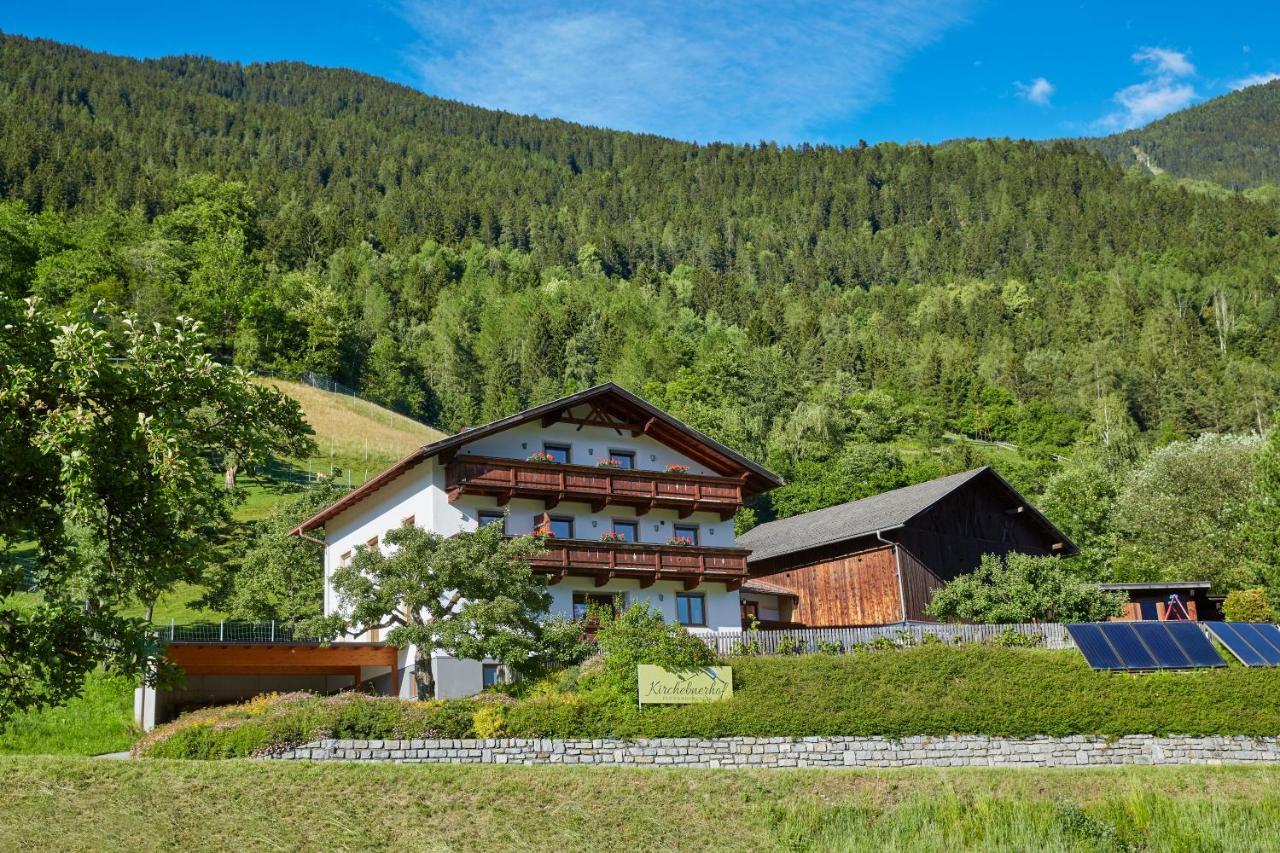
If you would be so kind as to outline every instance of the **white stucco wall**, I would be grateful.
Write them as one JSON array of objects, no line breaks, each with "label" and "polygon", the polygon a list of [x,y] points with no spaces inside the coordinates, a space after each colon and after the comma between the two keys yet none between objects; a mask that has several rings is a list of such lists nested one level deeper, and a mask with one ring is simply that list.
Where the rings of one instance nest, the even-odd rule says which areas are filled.
[{"label": "white stucco wall", "polygon": [[[381,548],[385,534],[411,516],[417,525],[446,536],[476,527],[480,509],[507,511],[507,532],[516,535],[531,533],[535,517],[545,512],[542,501],[517,499],[500,508],[492,497],[466,496],[451,504],[445,490],[445,466],[434,459],[418,465],[326,523],[324,613],[332,613],[337,604],[328,580],[345,555],[377,536]],[[546,428],[535,422],[479,439],[459,449],[459,455],[490,456],[522,460],[543,448],[544,442],[570,445],[572,463],[591,466],[614,451],[634,451],[637,470],[663,471],[669,464],[687,465],[692,475],[712,475],[716,473],[647,436],[618,435],[613,429],[558,423]],[[731,547],[735,544],[732,520],[722,521],[716,513],[697,512],[682,520],[674,509],[655,509],[639,517],[632,507],[614,506],[594,514],[587,503],[564,502],[549,511],[552,515],[574,517],[576,540],[598,541],[616,519],[637,521],[640,543],[663,544],[674,535],[674,524],[697,525],[700,546]],[[597,588],[592,579],[570,577],[550,587],[553,614],[572,617],[572,592],[624,593],[627,603],[646,601],[669,621],[676,621],[676,593],[684,590],[681,582],[661,581],[643,590],[637,580],[617,579]],[[457,660],[436,653],[431,656],[438,697],[468,695],[481,689],[482,662]],[[723,584],[709,583],[690,591],[704,594],[708,629],[740,628],[739,593],[727,591]],[[402,652],[401,666],[411,672],[417,652]],[[401,682],[400,696],[411,696],[410,676]],[[349,640],[372,639],[366,634]]]},{"label": "white stucco wall", "polygon": [[544,442],[570,445],[572,464],[593,466],[601,459],[607,457],[611,450],[635,451],[637,470],[662,471],[670,464],[688,465],[690,474],[713,476],[715,472],[646,435],[634,436],[624,430],[621,436],[615,430],[598,427],[559,423],[543,428],[539,422],[534,421],[478,440],[460,449],[460,455],[477,455],[524,460],[530,455],[542,449]]}]

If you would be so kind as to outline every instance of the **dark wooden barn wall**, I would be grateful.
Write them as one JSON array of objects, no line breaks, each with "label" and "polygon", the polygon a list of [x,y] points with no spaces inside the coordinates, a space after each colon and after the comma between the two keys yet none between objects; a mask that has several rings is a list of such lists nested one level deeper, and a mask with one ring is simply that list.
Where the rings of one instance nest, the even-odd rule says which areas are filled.
[{"label": "dark wooden barn wall", "polygon": [[907,619],[914,621],[936,621],[923,610],[931,598],[933,590],[941,587],[944,583],[905,547],[899,547],[898,557],[904,591],[904,597],[907,613]]},{"label": "dark wooden barn wall", "polygon": [[947,580],[976,568],[985,553],[1003,555],[1012,552],[1045,555],[1051,554],[1053,542],[1044,527],[1027,511],[1010,515],[1007,510],[1018,504],[986,481],[980,479],[947,496],[939,504],[894,535],[916,558],[941,579]]},{"label": "dark wooden barn wall", "polygon": [[825,557],[819,561],[767,576],[768,581],[796,592],[800,596],[793,619],[809,627],[849,627],[887,624],[902,621],[901,607],[893,549],[889,545],[850,554]]}]

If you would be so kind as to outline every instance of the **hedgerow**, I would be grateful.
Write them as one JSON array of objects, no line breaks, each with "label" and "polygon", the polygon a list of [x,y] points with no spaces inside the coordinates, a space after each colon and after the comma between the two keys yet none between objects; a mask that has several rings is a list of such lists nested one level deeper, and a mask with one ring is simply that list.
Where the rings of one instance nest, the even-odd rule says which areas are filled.
[{"label": "hedgerow", "polygon": [[730,700],[700,705],[637,708],[633,700],[595,689],[574,691],[574,680],[550,678],[524,689],[519,699],[488,694],[473,699],[415,702],[352,694],[330,697],[289,694],[227,708],[196,712],[158,730],[138,744],[137,754],[168,757],[215,758],[259,755],[320,738],[609,737],[675,737],[869,735],[888,736],[974,734],[1009,736],[1096,734],[1280,735],[1280,670],[1240,668],[1135,675],[1092,672],[1077,652],[974,645],[956,647],[935,645],[893,650],[861,649],[848,654],[733,658],[735,693]]}]

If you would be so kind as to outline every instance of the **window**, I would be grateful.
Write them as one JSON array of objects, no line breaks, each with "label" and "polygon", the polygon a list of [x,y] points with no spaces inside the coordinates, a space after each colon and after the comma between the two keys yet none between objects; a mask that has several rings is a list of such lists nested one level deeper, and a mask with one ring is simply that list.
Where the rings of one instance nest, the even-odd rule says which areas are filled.
[{"label": "window", "polygon": [[548,518],[546,527],[555,539],[574,539],[574,521],[572,517],[561,517],[557,516]]},{"label": "window", "polygon": [[680,624],[688,626],[706,626],[705,609],[705,596],[701,593],[676,593],[676,610],[677,620]]},{"label": "window", "polygon": [[370,549],[377,549],[379,545],[379,537],[375,536],[366,541],[366,546]]},{"label": "window", "polygon": [[489,688],[507,681],[504,669],[501,664],[482,664],[482,684],[483,688]]},{"label": "window", "polygon": [[594,606],[606,609],[616,616],[623,598],[622,594],[574,592],[572,605],[573,611],[572,616],[574,620],[581,621],[587,619],[589,607]]},{"label": "window", "polygon": [[340,556],[340,565],[344,566],[348,564],[352,557],[352,551],[349,550],[344,552]]},{"label": "window", "polygon": [[614,520],[612,524],[613,532],[621,536],[623,541],[630,542],[638,542],[638,522],[634,521],[630,521]]},{"label": "window", "polygon": [[416,519],[414,515],[410,515],[402,518],[402,527],[414,527]]},{"label": "window", "polygon": [[681,538],[688,539],[690,545],[699,545],[699,525],[675,524],[673,528],[673,538]]},{"label": "window", "polygon": [[499,524],[505,533],[506,514],[504,512],[495,510],[479,510],[478,515],[478,526],[483,527],[493,524]]},{"label": "window", "polygon": [[616,460],[619,464],[619,468],[629,470],[635,468],[635,460],[636,456],[634,451],[609,449],[609,458]]},{"label": "window", "polygon": [[544,443],[543,447],[543,451],[550,456],[556,463],[565,464],[569,464],[571,460],[571,449],[569,445],[561,444]]}]

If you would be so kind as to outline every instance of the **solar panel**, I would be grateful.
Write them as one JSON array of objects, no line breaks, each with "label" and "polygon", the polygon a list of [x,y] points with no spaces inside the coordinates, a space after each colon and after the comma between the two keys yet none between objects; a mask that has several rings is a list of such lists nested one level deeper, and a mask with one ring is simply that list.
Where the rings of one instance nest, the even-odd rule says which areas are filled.
[{"label": "solar panel", "polygon": [[1275,625],[1267,623],[1237,623],[1237,629],[1263,657],[1270,666],[1280,666],[1280,630]]},{"label": "solar panel", "polygon": [[1132,622],[1132,627],[1142,642],[1151,653],[1158,667],[1163,668],[1189,668],[1194,666],[1189,657],[1167,629],[1165,623],[1157,621],[1149,622]]},{"label": "solar panel", "polygon": [[1247,666],[1280,666],[1280,634],[1275,625],[1237,622],[1207,622],[1206,624],[1218,640],[1242,663]]},{"label": "solar panel", "polygon": [[[1108,623],[1074,623],[1067,626],[1069,633],[1093,669],[1126,670],[1183,669],[1201,667],[1219,667],[1225,665],[1197,624],[1188,622],[1112,622]],[[1280,652],[1280,631],[1276,649]]]},{"label": "solar panel", "polygon": [[1224,667],[1226,663],[1212,645],[1198,622],[1171,621],[1162,623],[1171,636],[1186,654],[1193,667]]},{"label": "solar panel", "polygon": [[1092,623],[1073,623],[1066,626],[1070,635],[1090,666],[1095,669],[1126,669],[1125,665],[1103,635],[1098,624]]}]

